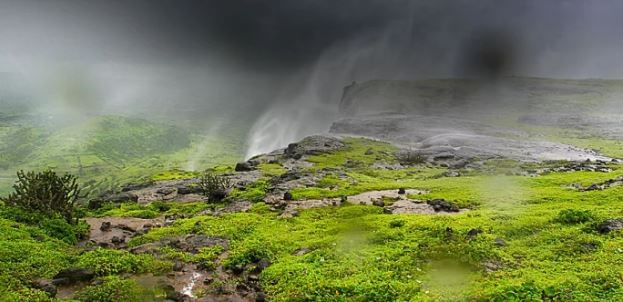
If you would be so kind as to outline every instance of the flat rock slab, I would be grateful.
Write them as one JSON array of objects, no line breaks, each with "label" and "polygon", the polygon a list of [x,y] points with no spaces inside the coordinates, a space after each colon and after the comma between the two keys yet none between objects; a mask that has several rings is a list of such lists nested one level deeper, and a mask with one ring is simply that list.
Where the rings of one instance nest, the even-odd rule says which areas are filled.
[{"label": "flat rock slab", "polygon": [[[459,209],[453,206],[453,209],[436,209],[431,203],[426,201],[409,199],[407,195],[419,195],[427,192],[415,189],[407,189],[403,194],[399,194],[397,190],[383,190],[366,192],[347,197],[347,202],[351,204],[364,205],[372,205],[383,206],[385,213],[392,214],[456,214],[468,211],[467,209]],[[317,208],[332,206],[338,206],[342,204],[342,198],[326,198],[324,199],[316,199],[288,201],[281,216],[283,218],[290,218],[298,215],[298,210]],[[383,199],[393,199],[394,201],[389,205],[384,205]]]},{"label": "flat rock slab", "polygon": [[[138,231],[142,231],[149,228],[161,226],[164,222],[163,218],[150,219],[146,219],[127,217],[105,217],[101,218],[86,218],[85,221],[90,225],[89,241],[95,244],[103,246],[114,246],[113,239],[118,238],[115,240],[123,240],[123,242],[119,242],[116,244],[120,245],[127,240]],[[103,223],[105,225],[109,224],[109,228],[102,228]]]},{"label": "flat rock slab", "polygon": [[384,207],[385,213],[396,214],[436,214],[436,213],[433,207],[425,203],[416,203],[410,200],[400,200],[389,206]]},{"label": "flat rock slab", "polygon": [[382,200],[385,198],[390,199],[401,200],[406,200],[408,195],[420,195],[426,193],[426,191],[413,189],[407,189],[404,194],[399,194],[398,190],[388,190],[370,191],[347,197],[347,202],[354,204],[359,204],[372,205],[376,201]]},{"label": "flat rock slab", "polygon": [[423,201],[418,201],[403,199],[393,203],[392,205],[386,206],[384,208],[385,213],[392,214],[426,214],[430,215],[439,214],[443,215],[454,214],[458,214],[469,210],[466,209],[459,209],[461,210],[451,212],[447,211],[435,211],[435,208],[431,205]]},{"label": "flat rock slab", "polygon": [[579,161],[588,159],[593,160],[611,160],[610,158],[602,156],[593,151],[563,144],[533,139],[527,133],[514,129],[508,129],[475,121],[443,116],[432,116],[397,114],[375,114],[342,119],[333,124],[330,131],[335,134],[364,136],[391,142],[395,144],[417,152],[428,160],[442,154],[446,157],[451,157],[455,160],[466,159],[480,159],[505,158],[526,161],[563,160]]}]

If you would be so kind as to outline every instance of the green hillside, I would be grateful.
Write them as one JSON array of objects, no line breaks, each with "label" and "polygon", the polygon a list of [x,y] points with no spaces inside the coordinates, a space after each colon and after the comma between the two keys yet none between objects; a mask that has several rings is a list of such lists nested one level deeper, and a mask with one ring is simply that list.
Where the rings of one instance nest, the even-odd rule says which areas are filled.
[{"label": "green hillside", "polygon": [[95,116],[77,124],[63,125],[52,124],[42,125],[34,117],[15,115],[3,115],[0,127],[0,192],[6,192],[16,170],[39,170],[47,168],[77,174],[94,191],[114,189],[125,183],[149,179],[153,174],[172,169],[187,169],[190,158],[196,158],[192,168],[199,170],[220,164],[232,164],[239,160],[243,151],[243,127],[227,129],[214,135],[204,136],[201,131],[143,119],[117,116]]}]

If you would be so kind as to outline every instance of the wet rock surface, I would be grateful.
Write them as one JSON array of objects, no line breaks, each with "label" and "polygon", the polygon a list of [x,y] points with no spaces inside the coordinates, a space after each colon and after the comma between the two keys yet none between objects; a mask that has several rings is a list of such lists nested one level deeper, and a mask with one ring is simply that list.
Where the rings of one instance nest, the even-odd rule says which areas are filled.
[{"label": "wet rock surface", "polygon": [[55,284],[51,280],[39,279],[40,280],[36,280],[31,283],[32,288],[38,289],[44,291],[50,298],[56,297],[57,293],[57,288]]},{"label": "wet rock surface", "polygon": [[606,234],[611,232],[616,231],[623,229],[623,219],[610,219],[600,223],[597,227],[597,231],[602,234]]},{"label": "wet rock surface", "polygon": [[170,201],[183,202],[202,201],[206,199],[201,194],[201,189],[198,185],[200,179],[194,178],[193,179],[162,181],[139,185],[134,185],[123,188],[121,193],[105,192],[100,196],[89,201],[89,208],[93,209],[97,209],[108,203],[135,202],[142,204],[146,204],[155,201]]},{"label": "wet rock surface", "polygon": [[126,217],[106,217],[102,218],[88,218],[84,220],[90,225],[89,239],[80,243],[83,246],[125,248],[127,239],[143,234],[154,228],[161,227],[164,223],[164,218],[150,219],[146,219]]},{"label": "wet rock surface", "polygon": [[507,129],[470,120],[445,116],[393,114],[373,114],[371,115],[349,117],[334,123],[331,128],[330,132],[336,134],[349,134],[375,138],[405,146],[407,150],[416,150],[423,161],[443,163],[449,167],[459,167],[475,159],[490,159],[501,158],[528,161],[557,160],[611,160],[592,151],[563,144],[532,139],[528,134],[512,129]]},{"label": "wet rock surface", "polygon": [[384,206],[384,212],[390,214],[444,214],[459,213],[467,210],[465,209],[461,209],[454,204],[445,200],[441,199],[425,200],[427,201],[417,200],[401,199],[388,206]]},{"label": "wet rock surface", "polygon": [[85,282],[90,281],[95,277],[95,273],[87,269],[77,268],[72,269],[66,269],[59,272],[53,277],[52,283],[57,286],[60,285],[70,285],[79,282]]},{"label": "wet rock surface", "polygon": [[292,143],[285,149],[284,154],[286,157],[298,160],[299,159],[306,155],[315,155],[339,150],[345,148],[346,146],[342,141],[336,138],[325,136],[311,136],[304,139],[297,143]]},{"label": "wet rock surface", "polygon": [[603,182],[598,183],[594,183],[588,186],[584,187],[580,185],[576,184],[572,186],[579,190],[584,192],[589,191],[603,190],[607,189],[611,187],[623,185],[623,176],[607,180]]}]

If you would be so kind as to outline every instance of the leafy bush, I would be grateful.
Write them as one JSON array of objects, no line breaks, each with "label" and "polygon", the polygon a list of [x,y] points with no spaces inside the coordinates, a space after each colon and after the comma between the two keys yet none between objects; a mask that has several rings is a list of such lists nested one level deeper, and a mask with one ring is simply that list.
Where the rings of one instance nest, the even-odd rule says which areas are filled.
[{"label": "leafy bush", "polygon": [[228,178],[214,173],[209,171],[207,171],[202,174],[199,185],[201,188],[204,195],[207,196],[209,201],[213,202],[217,202],[223,200],[228,194],[231,187],[231,184]]},{"label": "leafy bush", "polygon": [[40,172],[31,172],[17,171],[18,181],[13,185],[14,191],[8,197],[2,200],[8,205],[13,206],[29,211],[39,212],[49,216],[60,215],[70,224],[75,224],[74,218],[74,203],[79,198],[80,190],[76,177],[70,174],[59,176],[51,170]]},{"label": "leafy bush", "polygon": [[217,245],[215,246],[202,248],[198,254],[194,258],[194,262],[197,263],[205,269],[211,270],[215,268],[215,262],[218,257],[224,250],[223,246]]},{"label": "leafy bush", "polygon": [[85,221],[80,221],[75,224],[70,224],[62,218],[56,217],[49,217],[41,213],[29,211],[20,208],[12,207],[6,207],[2,206],[0,209],[0,218],[2,218],[17,222],[39,227],[37,230],[42,233],[70,244],[76,244],[81,239],[85,238],[89,232],[89,226]]},{"label": "leafy bush", "polygon": [[129,217],[133,217],[145,219],[151,219],[155,218],[159,216],[159,213],[156,212],[152,210],[145,209],[141,209],[139,210],[135,210],[129,211],[122,216]]},{"label": "leafy bush", "polygon": [[39,226],[48,236],[62,240],[69,244],[76,244],[80,239],[84,239],[87,235],[89,231],[89,226],[86,222],[82,221],[74,225],[68,224],[64,219],[53,218],[55,219],[46,219],[42,220]]},{"label": "leafy bush", "polygon": [[396,219],[391,221],[390,221],[389,225],[391,228],[395,228],[402,227],[405,223],[405,221],[400,219]]},{"label": "leafy bush", "polygon": [[167,203],[160,201],[155,201],[150,204],[150,206],[151,208],[159,212],[165,212],[171,209],[171,205]]},{"label": "leafy bush", "polygon": [[229,269],[235,268],[237,266],[245,266],[245,265],[257,262],[263,258],[268,258],[270,259],[273,254],[267,246],[258,240],[251,240],[244,242],[244,245],[240,249],[232,250],[229,256],[225,261],[224,266]]},{"label": "leafy bush", "polygon": [[118,302],[126,302],[145,301],[147,297],[144,292],[135,281],[121,278],[116,276],[109,276],[101,279],[102,282],[96,285],[90,286],[86,288],[77,295],[76,299],[80,301]]},{"label": "leafy bush", "polygon": [[556,221],[563,223],[570,224],[585,223],[594,220],[593,214],[588,210],[583,210],[585,211],[570,209],[566,209],[559,212]]}]

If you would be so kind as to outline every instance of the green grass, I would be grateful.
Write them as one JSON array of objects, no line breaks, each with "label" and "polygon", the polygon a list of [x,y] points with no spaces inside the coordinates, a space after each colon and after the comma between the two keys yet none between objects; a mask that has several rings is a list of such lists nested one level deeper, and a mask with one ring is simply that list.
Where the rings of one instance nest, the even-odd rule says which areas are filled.
[{"label": "green grass", "polygon": [[[318,169],[337,167],[341,167],[350,165],[357,166],[366,166],[376,161],[391,163],[396,162],[394,154],[397,150],[395,147],[387,143],[368,139],[354,138],[345,138],[344,141],[347,145],[346,150],[340,150],[335,152],[318,155],[310,156],[307,161],[314,163],[314,169]],[[365,155],[368,150],[372,151],[372,155]]]},{"label": "green grass", "polygon": [[175,170],[171,170],[163,172],[158,173],[152,176],[152,180],[156,181],[171,180],[184,179],[188,179],[201,176],[199,175],[201,174],[197,172],[178,170],[180,169],[173,169]]},{"label": "green grass", "polygon": [[[190,234],[201,234],[230,240],[227,255],[221,246],[205,248],[193,255],[167,246],[159,250],[159,255],[139,255],[107,249],[84,251],[74,245],[80,226],[74,229],[56,220],[0,208],[0,301],[48,301],[44,293],[29,286],[32,280],[51,277],[66,267],[85,267],[96,270],[99,281],[78,292],[75,298],[84,301],[139,301],[154,296],[154,290],[141,288],[131,277],[144,273],[167,273],[176,259],[214,268],[220,256],[226,268],[252,264],[266,257],[272,264],[260,274],[260,284],[272,301],[623,301],[623,234],[620,230],[605,235],[596,232],[596,225],[608,219],[623,218],[623,186],[585,192],[574,190],[571,184],[586,186],[623,175],[622,166],[612,163],[610,173],[590,172],[551,173],[534,177],[505,175],[523,169],[561,166],[563,162],[527,163],[505,160],[488,161],[482,171],[461,171],[461,177],[443,177],[445,169],[422,164],[395,170],[372,168],[375,163],[396,164],[396,147],[369,139],[347,138],[345,149],[307,158],[313,165],[301,172],[323,175],[315,186],[291,189],[294,199],[315,199],[353,195],[371,190],[420,189],[427,193],[410,197],[416,199],[443,198],[469,210],[453,215],[388,215],[376,206],[347,205],[299,211],[299,217],[282,218],[262,202],[270,186],[269,179],[287,172],[279,163],[260,164],[261,179],[243,189],[233,189],[230,200],[248,200],[255,203],[247,213],[232,213],[213,216],[198,213],[226,205],[200,202],[109,205],[101,209],[84,213],[89,217],[161,217],[165,215],[185,215],[172,224],[132,238],[128,245],[134,246]],[[137,119],[114,117],[87,118],[80,129],[60,127],[45,130],[44,122],[19,122],[23,117],[0,113],[0,170],[0,187],[8,188],[14,169],[49,167],[77,173],[92,193],[104,189],[118,189],[121,184],[197,177],[197,171],[212,167],[215,172],[231,172],[233,164],[240,159],[243,136],[235,129],[222,136],[204,136],[196,129]],[[602,101],[593,91],[601,89],[615,89],[621,83],[604,81],[544,81],[553,87],[531,93],[530,108],[543,112],[595,110]],[[524,130],[535,137],[593,149],[614,157],[623,157],[623,146],[619,141],[574,130],[524,125],[507,119],[498,123]],[[557,86],[580,85],[584,90],[575,94]],[[448,81],[427,81],[426,86],[437,87],[447,85]],[[483,233],[469,237],[468,232],[479,228]],[[423,90],[423,94],[435,94],[434,90]],[[304,255],[296,255],[302,249],[309,250]]]}]

